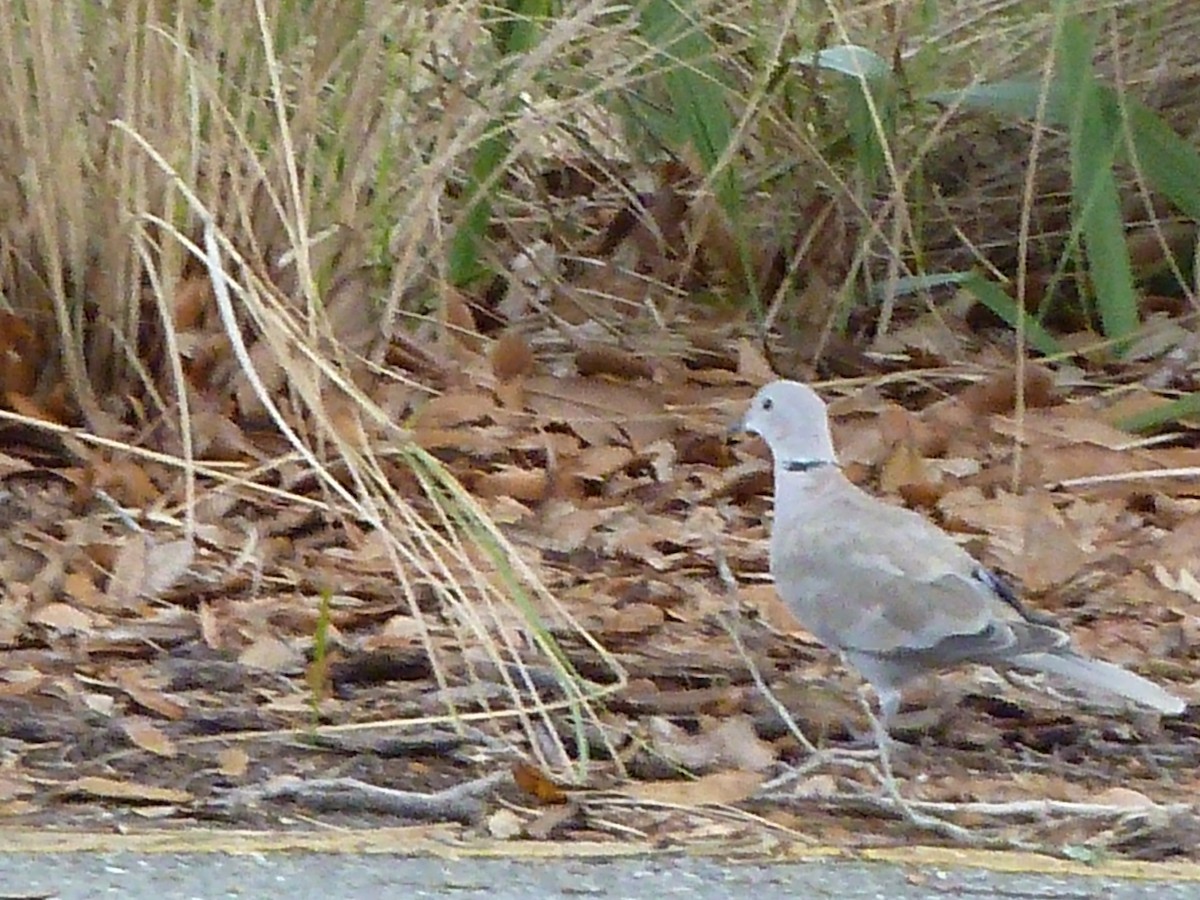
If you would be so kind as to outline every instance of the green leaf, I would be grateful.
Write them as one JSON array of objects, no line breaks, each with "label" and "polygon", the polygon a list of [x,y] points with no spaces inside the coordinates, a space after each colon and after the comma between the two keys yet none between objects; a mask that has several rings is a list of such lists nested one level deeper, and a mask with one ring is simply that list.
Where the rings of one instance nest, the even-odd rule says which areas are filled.
[{"label": "green leaf", "polygon": [[883,58],[869,49],[856,45],[841,45],[823,49],[815,53],[805,53],[795,57],[794,61],[803,65],[821,68],[848,76],[881,82],[891,79],[891,68]]},{"label": "green leaf", "polygon": [[[1126,96],[1124,110],[1127,118],[1128,134],[1132,137],[1133,151],[1140,169],[1152,187],[1168,198],[1178,209],[1191,218],[1200,220],[1200,154],[1195,145],[1182,138],[1155,112]],[[1108,90],[1109,99],[1116,104],[1118,98],[1114,92]]]},{"label": "green leaf", "polygon": [[1118,423],[1121,429],[1133,432],[1142,432],[1154,430],[1160,427],[1176,423],[1183,419],[1200,415],[1200,393],[1192,393],[1149,410],[1127,417]]},{"label": "green leaf", "polygon": [[1117,339],[1129,337],[1139,325],[1138,297],[1125,236],[1124,219],[1112,164],[1121,141],[1122,124],[1119,111],[1103,101],[1091,64],[1093,38],[1078,17],[1070,17],[1063,24],[1058,51],[1064,95],[1071,99],[1069,129],[1070,133],[1073,215],[1087,250],[1087,263],[1105,334]]},{"label": "green leaf", "polygon": [[[471,165],[466,194],[468,207],[453,236],[448,255],[448,269],[451,282],[460,285],[476,280],[487,273],[479,261],[479,246],[486,233],[492,218],[491,194],[511,149],[512,139],[508,126],[513,108],[518,101],[514,99],[489,126],[488,135],[478,147]],[[509,58],[527,53],[535,47],[540,37],[544,20],[553,13],[553,0],[510,0],[507,4],[491,8],[487,21],[493,44],[503,58]],[[504,79],[507,68],[502,65],[496,77]]]},{"label": "green leaf", "polygon": [[868,49],[855,45],[841,45],[795,56],[794,61],[799,64],[824,69],[848,79],[847,114],[847,128],[855,153],[855,159],[869,190],[886,175],[886,144],[894,135],[899,92],[891,69],[886,60]]},{"label": "green leaf", "polygon": [[470,205],[455,231],[448,253],[448,270],[453,284],[464,285],[484,275],[486,270],[478,263],[478,246],[491,221],[490,188],[510,148],[511,135],[506,131],[487,137],[477,150],[471,167],[469,185]]},{"label": "green leaf", "polygon": [[961,280],[963,287],[969,291],[985,306],[1016,330],[1019,320],[1024,319],[1024,328],[1025,338],[1027,343],[1046,356],[1060,355],[1062,351],[1061,347],[1036,319],[1024,312],[1001,286],[978,273],[972,273]]},{"label": "green leaf", "polygon": [[870,295],[873,300],[881,300],[886,295],[904,296],[950,285],[965,285],[970,279],[980,277],[975,272],[950,272],[898,277],[894,282],[879,283],[872,288]]},{"label": "green leaf", "polygon": [[[1027,80],[1003,80],[994,82],[980,83],[966,88],[947,91],[934,91],[923,96],[929,102],[950,107],[960,107],[985,110],[996,114],[1032,120],[1038,116],[1042,88],[1039,82]],[[1043,110],[1043,120],[1046,124],[1060,126],[1065,125],[1060,92],[1051,84]]]},{"label": "green leaf", "polygon": [[[722,71],[715,61],[719,56],[718,49],[705,31],[689,14],[685,4],[674,0],[650,0],[640,7],[640,26],[643,36],[659,53],[654,63],[661,69],[662,83],[668,94],[672,115],[667,121],[679,138],[691,143],[708,174],[712,175],[734,139],[735,124],[727,103],[727,89]],[[732,217],[740,206],[740,191],[731,169],[716,174],[714,188],[722,206]]]},{"label": "green leaf", "polygon": [[1116,160],[1134,163],[1151,188],[1168,198],[1184,215],[1200,220],[1200,153],[1193,144],[1180,137],[1162,117],[1134,99],[1096,81],[1091,63],[1092,36],[1076,16],[1065,20],[1058,50],[1060,80],[1051,84],[1042,102],[1042,84],[1027,80],[1010,80],[972,86],[963,90],[935,92],[926,96],[933,102],[961,105],[1032,120],[1040,114],[1047,125],[1070,130],[1074,226],[1087,250],[1087,260],[1105,333],[1112,337],[1127,337],[1138,325],[1138,297],[1126,241],[1124,222],[1113,165]]}]

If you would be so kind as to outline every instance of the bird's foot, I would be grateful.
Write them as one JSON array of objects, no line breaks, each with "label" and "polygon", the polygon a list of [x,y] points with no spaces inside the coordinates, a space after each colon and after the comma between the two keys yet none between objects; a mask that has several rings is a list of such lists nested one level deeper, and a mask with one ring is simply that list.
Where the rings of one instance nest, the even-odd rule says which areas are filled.
[{"label": "bird's foot", "polygon": [[811,754],[799,764],[778,763],[775,776],[761,785],[755,793],[760,797],[776,794],[795,785],[795,793],[802,795],[808,793],[828,791],[828,782],[826,778],[813,781],[814,789],[809,791],[804,784],[818,772],[835,766],[878,771],[879,750],[875,747],[862,749],[822,748]]},{"label": "bird's foot", "polygon": [[893,755],[908,749],[911,745],[894,737],[886,731],[880,732],[869,730],[852,730],[850,741],[838,748],[844,752],[860,753],[864,755],[879,755],[881,750]]}]

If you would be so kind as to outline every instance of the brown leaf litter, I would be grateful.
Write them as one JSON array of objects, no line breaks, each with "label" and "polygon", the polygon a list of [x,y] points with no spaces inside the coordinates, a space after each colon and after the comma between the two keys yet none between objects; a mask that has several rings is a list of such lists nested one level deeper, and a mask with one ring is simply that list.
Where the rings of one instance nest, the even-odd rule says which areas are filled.
[{"label": "brown leaf litter", "polygon": [[[586,720],[573,718],[555,666],[525,619],[487,599],[510,585],[498,560],[466,545],[431,569],[403,562],[409,584],[397,589],[394,544],[379,530],[330,503],[328,489],[269,434],[214,410],[197,503],[187,528],[181,472],[160,459],[76,440],[0,458],[3,495],[0,728],[13,753],[0,806],[9,823],[96,822],[113,811],[185,824],[201,818],[279,828],[282,803],[312,804],[333,822],[358,823],[446,799],[457,818],[476,824],[491,806],[453,790],[509,767],[514,748],[537,755],[564,778],[588,741],[587,789],[556,816],[520,812],[524,799],[559,802],[555,780],[533,767],[487,782],[517,809],[515,820],[490,824],[503,833],[616,839],[623,827],[655,834],[715,827],[714,807],[741,810],[719,830],[744,834],[765,813],[781,835],[842,835],[852,815],[857,843],[897,841],[914,823],[883,804],[872,769],[838,763],[801,781],[788,800],[760,793],[778,763],[803,764],[806,752],[755,684],[753,668],[817,745],[836,749],[865,724],[853,696],[858,683],[794,624],[768,585],[764,544],[770,515],[770,462],[758,442],[726,443],[726,426],[770,371],[763,354],[747,341],[669,344],[652,332],[545,354],[529,329],[483,337],[468,314],[454,314],[421,350],[423,371],[439,370],[437,394],[379,376],[365,387],[497,522],[527,566],[624,669],[629,682]],[[1159,469],[1196,469],[1200,455],[1185,437],[1170,444],[1141,442],[1112,426],[1109,397],[1057,389],[1047,369],[1030,370],[1022,414],[1015,414],[1016,379],[1002,368],[993,376],[967,371],[827,388],[848,474],[886,497],[916,505],[991,566],[1024,584],[1028,602],[1063,621],[1085,650],[1140,669],[1192,698],[1200,591],[1193,557],[1200,506],[1193,478],[1142,480]],[[910,745],[895,763],[902,794],[959,823],[991,823],[1033,796],[1101,810],[1119,789],[1166,809],[1195,788],[1200,746],[1194,714],[1164,722],[1083,708],[1058,696],[971,671],[951,673],[912,692],[896,733]],[[426,518],[439,516],[428,485],[400,455],[380,454],[374,476]],[[564,665],[604,686],[614,672],[563,619],[549,619]],[[1039,840],[1089,840],[1102,820],[1064,814],[1026,831]],[[460,719],[453,743],[390,739],[450,711]],[[385,433],[365,419],[338,432],[359,448]],[[1194,852],[1152,828],[1154,856]],[[326,726],[349,726],[360,741],[333,743],[315,736]],[[519,667],[480,652],[486,638],[510,647]],[[324,627],[326,658],[317,668],[313,637]],[[361,783],[398,790],[396,795],[364,795]],[[1141,852],[1127,833],[1123,853]],[[529,705],[507,713],[514,695]]]}]

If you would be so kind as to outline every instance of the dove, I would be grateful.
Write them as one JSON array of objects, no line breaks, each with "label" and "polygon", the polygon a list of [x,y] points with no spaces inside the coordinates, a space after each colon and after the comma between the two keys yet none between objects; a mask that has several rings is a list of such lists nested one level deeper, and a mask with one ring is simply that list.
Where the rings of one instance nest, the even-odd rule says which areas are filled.
[{"label": "dove", "polygon": [[882,501],[847,480],[835,455],[825,403],[811,387],[792,381],[776,381],[759,390],[738,426],[765,439],[774,459],[775,513],[770,542],[770,569],[779,597],[802,625],[824,646],[841,654],[873,688],[878,698],[883,730],[900,707],[902,685],[914,677],[972,663],[1042,672],[1065,679],[1088,693],[1117,696],[1168,715],[1182,714],[1186,702],[1148,680],[1111,663],[1091,658],[1073,649],[1068,633],[1053,625],[1049,616],[1028,610],[1011,587],[972,557],[944,531],[914,511]]}]

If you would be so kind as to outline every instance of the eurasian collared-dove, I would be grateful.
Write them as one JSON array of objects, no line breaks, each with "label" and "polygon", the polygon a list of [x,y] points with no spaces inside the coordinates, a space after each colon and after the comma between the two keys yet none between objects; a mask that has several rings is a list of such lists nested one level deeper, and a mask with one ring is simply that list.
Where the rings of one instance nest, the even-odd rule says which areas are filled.
[{"label": "eurasian collared-dove", "polygon": [[761,388],[740,424],[742,429],[764,437],[774,456],[775,512],[770,548],[770,567],[779,595],[801,624],[826,646],[840,652],[872,684],[879,698],[883,724],[899,709],[901,686],[912,677],[966,663],[1036,670],[1060,676],[1094,692],[1114,694],[1170,715],[1182,713],[1186,703],[1153,683],[1114,664],[1088,658],[1072,649],[1068,634],[1027,611],[1009,587],[971,557],[944,532],[917,513],[876,499],[845,478],[836,459],[824,402],[811,388],[795,382],[779,381]]}]

